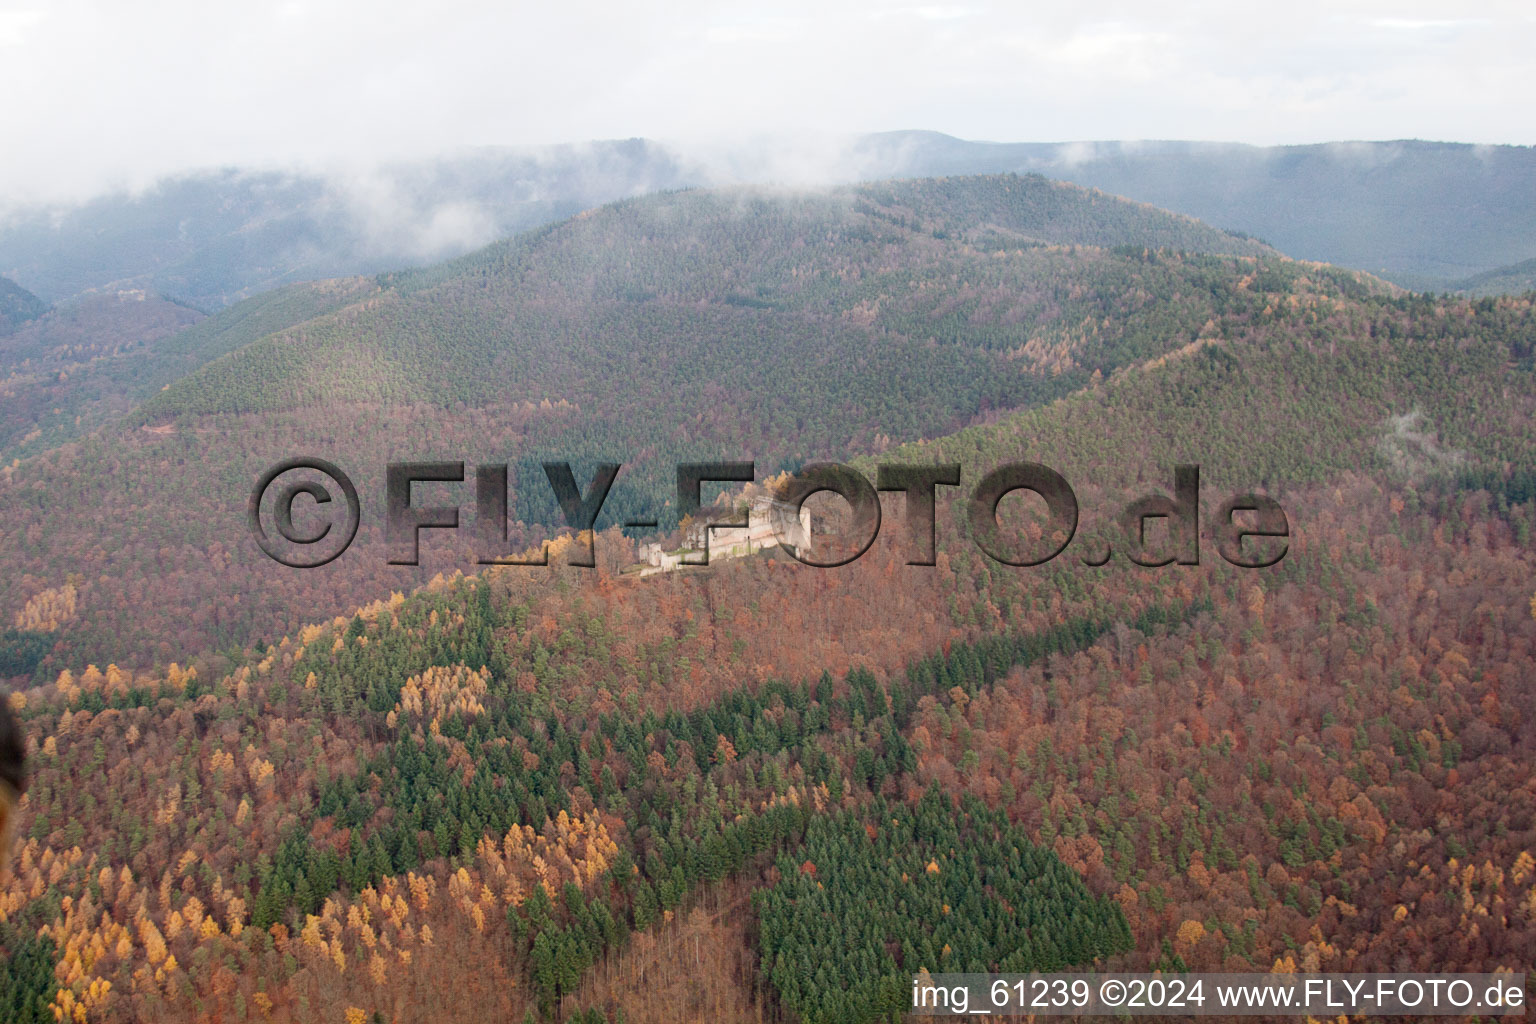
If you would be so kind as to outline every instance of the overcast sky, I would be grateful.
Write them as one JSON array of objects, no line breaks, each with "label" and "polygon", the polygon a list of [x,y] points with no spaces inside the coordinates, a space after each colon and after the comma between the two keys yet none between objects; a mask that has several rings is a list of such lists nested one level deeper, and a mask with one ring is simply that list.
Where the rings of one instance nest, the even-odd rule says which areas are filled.
[{"label": "overcast sky", "polygon": [[927,128],[968,138],[1007,141],[1175,138],[1273,143],[1410,137],[1488,143],[1536,143],[1536,6],[1529,1],[1208,3],[1174,5],[1153,0],[986,4],[774,0],[765,4],[607,0],[512,3],[262,0],[0,0],[0,203],[84,194],[180,170],[220,165],[358,164],[486,144],[523,144],[637,136],[715,145],[748,135]]}]

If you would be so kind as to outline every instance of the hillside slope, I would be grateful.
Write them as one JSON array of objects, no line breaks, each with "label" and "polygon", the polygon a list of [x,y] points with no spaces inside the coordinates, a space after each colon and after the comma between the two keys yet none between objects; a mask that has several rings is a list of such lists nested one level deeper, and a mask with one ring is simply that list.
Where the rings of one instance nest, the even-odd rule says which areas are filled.
[{"label": "hillside slope", "polygon": [[129,383],[133,367],[151,357],[155,344],[204,318],[195,310],[140,291],[123,291],[81,299],[55,308],[0,339],[0,398],[4,398],[0,419],[0,464],[36,452],[103,425],[114,415],[121,416],[150,392],[133,393]]}]

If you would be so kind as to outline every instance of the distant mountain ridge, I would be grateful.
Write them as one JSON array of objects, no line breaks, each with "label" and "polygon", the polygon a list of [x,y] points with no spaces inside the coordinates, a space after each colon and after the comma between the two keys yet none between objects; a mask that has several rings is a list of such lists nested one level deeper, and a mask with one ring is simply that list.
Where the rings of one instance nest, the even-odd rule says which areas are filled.
[{"label": "distant mountain ridge", "polygon": [[347,176],[225,168],[170,177],[137,195],[110,194],[74,207],[20,209],[0,216],[0,268],[55,301],[104,286],[145,288],[210,310],[294,281],[368,274],[455,256],[501,238],[615,199],[697,183],[680,170],[673,155],[659,145],[639,139],[531,149],[488,149],[446,159],[385,166]]},{"label": "distant mountain ridge", "polygon": [[1374,272],[1407,287],[1441,290],[1466,277],[1536,257],[1536,149],[1402,140],[1273,147],[1193,142],[988,143],[962,140],[936,132],[908,131],[853,137],[804,155],[769,142],[720,157],[642,139],[527,149],[492,148],[341,176],[228,169],[168,178],[140,195],[108,195],[74,208],[14,210],[0,219],[0,271],[52,302],[105,286],[144,288],[210,310],[291,281],[379,272],[461,255],[487,243],[617,199],[680,188],[791,180],[832,184],[895,178],[1037,172],[1199,218],[1215,226],[1264,239],[1288,255]]},{"label": "distant mountain ridge", "polygon": [[1536,290],[1536,257],[1518,263],[1477,274],[1452,284],[1447,290],[1478,297],[1502,295]]},{"label": "distant mountain ridge", "polygon": [[1293,258],[1325,261],[1377,273],[1411,287],[1436,287],[1536,255],[1536,147],[1484,146],[1411,140],[1261,147],[1238,144],[1170,141],[1021,144],[972,142],[930,132],[897,132],[866,137],[860,149],[861,159],[894,175],[970,174],[1000,170],[1029,171],[1102,189],[1262,238]]}]

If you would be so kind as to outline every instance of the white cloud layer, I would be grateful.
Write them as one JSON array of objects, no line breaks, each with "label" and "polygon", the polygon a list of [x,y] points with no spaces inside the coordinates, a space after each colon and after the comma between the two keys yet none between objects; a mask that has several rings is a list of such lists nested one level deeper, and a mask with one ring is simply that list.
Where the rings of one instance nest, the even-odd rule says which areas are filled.
[{"label": "white cloud layer", "polygon": [[1536,17],[1528,1],[1358,2],[1298,0],[1284,5],[1105,0],[1079,2],[925,3],[782,0],[742,3],[570,0],[558,4],[291,0],[221,4],[198,0],[0,0],[0,206],[139,185],[167,172],[218,165],[356,167],[472,146],[642,136],[719,149],[739,140],[914,128],[1006,141],[1174,138],[1274,143],[1411,137],[1489,143],[1535,143]]}]

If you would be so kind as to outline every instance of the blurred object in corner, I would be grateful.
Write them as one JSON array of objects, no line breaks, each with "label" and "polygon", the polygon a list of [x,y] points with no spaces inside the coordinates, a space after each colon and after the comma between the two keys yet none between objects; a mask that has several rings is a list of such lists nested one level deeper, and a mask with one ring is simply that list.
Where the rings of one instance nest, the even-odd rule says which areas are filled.
[{"label": "blurred object in corner", "polygon": [[25,745],[22,732],[6,696],[0,694],[0,870],[4,869],[9,858],[11,833],[20,797],[26,786],[25,769]]}]

